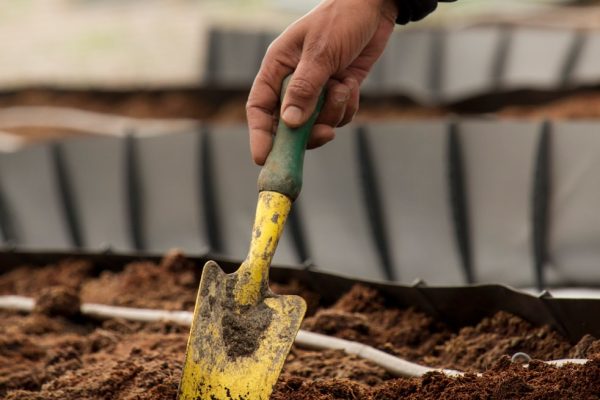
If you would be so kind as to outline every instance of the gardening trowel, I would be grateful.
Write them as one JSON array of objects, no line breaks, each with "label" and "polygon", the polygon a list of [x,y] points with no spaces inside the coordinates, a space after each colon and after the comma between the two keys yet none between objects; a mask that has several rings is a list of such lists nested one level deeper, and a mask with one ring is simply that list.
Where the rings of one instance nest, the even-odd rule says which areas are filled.
[{"label": "gardening trowel", "polygon": [[[178,396],[178,400],[267,400],[270,396],[306,311],[306,305],[302,297],[289,295],[282,296],[272,293],[268,285],[268,274],[271,261],[292,204],[300,192],[302,181],[303,158],[308,138],[323,102],[321,94],[317,108],[307,123],[298,129],[290,129],[280,120],[272,149],[258,179],[259,196],[249,252],[245,260],[234,274],[225,274],[215,262],[210,261],[205,264],[201,278]],[[287,85],[286,79],[282,93]]]}]

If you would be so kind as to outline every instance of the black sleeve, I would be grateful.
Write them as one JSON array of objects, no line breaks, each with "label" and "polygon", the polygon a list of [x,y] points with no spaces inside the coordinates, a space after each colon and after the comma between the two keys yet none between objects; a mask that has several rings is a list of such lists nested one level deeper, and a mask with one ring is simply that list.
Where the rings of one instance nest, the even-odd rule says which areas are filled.
[{"label": "black sleeve", "polygon": [[396,0],[398,8],[398,16],[396,20],[396,24],[407,24],[408,22],[421,20],[436,9],[438,1],[443,2],[453,2],[456,0]]}]

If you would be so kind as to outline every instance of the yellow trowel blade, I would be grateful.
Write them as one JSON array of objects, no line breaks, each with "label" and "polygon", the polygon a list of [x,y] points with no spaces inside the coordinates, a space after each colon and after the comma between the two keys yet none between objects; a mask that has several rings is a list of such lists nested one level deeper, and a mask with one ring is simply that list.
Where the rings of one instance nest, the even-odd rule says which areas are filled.
[{"label": "yellow trowel blade", "polygon": [[178,400],[268,400],[299,328],[306,310],[306,304],[300,296],[276,295],[268,289],[268,269],[291,205],[290,199],[275,192],[260,192],[249,255],[238,271],[232,274],[225,274],[215,262],[210,261],[204,266],[194,314],[178,396]]},{"label": "yellow trowel blade", "polygon": [[232,309],[234,298],[232,291],[235,286],[236,274],[226,275],[215,262],[210,261],[206,264],[202,275],[199,294],[193,320],[178,398],[180,400],[229,400],[233,399],[254,400],[265,400],[269,398],[300,325],[305,312],[305,301],[297,296],[282,296],[274,295],[265,298],[256,305],[243,307],[237,312]]}]

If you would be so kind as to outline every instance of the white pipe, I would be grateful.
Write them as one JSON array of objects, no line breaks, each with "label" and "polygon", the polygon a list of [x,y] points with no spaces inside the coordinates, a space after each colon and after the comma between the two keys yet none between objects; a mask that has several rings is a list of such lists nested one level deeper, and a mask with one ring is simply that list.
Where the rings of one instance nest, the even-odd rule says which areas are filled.
[{"label": "white pipe", "polygon": [[5,295],[0,297],[0,308],[5,309],[18,311],[25,312],[31,312],[35,305],[35,300],[32,298],[22,296],[12,295]]},{"label": "white pipe", "polygon": [[[317,350],[342,350],[349,354],[353,354],[370,361],[383,368],[394,376],[413,377],[419,377],[429,372],[441,372],[449,376],[463,376],[464,372],[448,369],[431,368],[404,360],[367,345],[356,342],[307,331],[301,329],[296,336],[295,344],[300,347]],[[185,326],[190,326],[193,319],[193,313],[185,311],[171,311],[113,306],[89,303],[83,303],[81,307],[81,313],[88,316],[99,319],[120,318],[135,321],[147,322],[160,321],[171,322]],[[0,297],[0,309],[7,309],[25,312],[32,312],[36,301],[29,297],[10,295]],[[589,360],[583,359],[563,359],[546,362],[556,366],[562,366],[568,363],[577,364],[584,364]]]},{"label": "white pipe", "polygon": [[296,337],[295,344],[304,348],[320,350],[327,350],[331,349],[342,350],[349,354],[353,354],[365,359],[369,360],[380,366],[393,375],[409,377],[421,376],[429,372],[438,371],[442,372],[450,376],[463,376],[462,372],[454,370],[430,368],[396,357],[367,345],[360,343],[329,336],[304,330],[300,330]]},{"label": "white pipe", "polygon": [[559,367],[561,367],[567,364],[576,364],[581,365],[586,364],[588,360],[586,359],[557,359],[559,360],[554,360],[546,361],[546,363]]},{"label": "white pipe", "polygon": [[150,309],[146,309],[123,307],[103,305],[101,304],[85,303],[81,305],[81,313],[88,316],[99,319],[120,318],[128,320],[144,322],[162,321],[174,323],[185,326],[191,326],[193,318],[193,313],[185,311],[170,311]]}]

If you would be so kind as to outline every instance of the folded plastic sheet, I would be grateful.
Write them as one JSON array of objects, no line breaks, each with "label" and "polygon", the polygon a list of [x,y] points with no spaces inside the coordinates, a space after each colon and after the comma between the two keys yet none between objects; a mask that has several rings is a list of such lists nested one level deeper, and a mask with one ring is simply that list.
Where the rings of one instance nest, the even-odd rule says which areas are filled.
[{"label": "folded plastic sheet", "polygon": [[570,48],[575,44],[576,32],[571,30],[553,30],[522,28],[517,28],[511,32],[509,49],[504,62],[504,75],[501,82],[502,89],[507,90],[528,88],[552,90],[561,87],[564,78],[563,73],[569,62]]},{"label": "folded plastic sheet", "polygon": [[471,247],[476,282],[502,282],[508,284],[518,285],[533,279],[534,270],[532,253],[531,196],[533,185],[536,147],[541,131],[541,124],[537,122],[491,121],[465,121],[457,124],[457,132],[461,142],[469,214]]},{"label": "folded plastic sheet", "polygon": [[[435,284],[491,282],[538,288],[560,285],[593,286],[600,284],[597,204],[600,197],[597,181],[600,138],[596,122],[513,122],[488,120],[390,122],[350,126],[339,131],[335,142],[306,156],[303,192],[296,204],[275,257],[275,262],[292,265],[307,263],[315,268],[364,278],[398,280],[407,283],[419,278]],[[77,138],[0,154],[0,224],[3,246],[36,249],[101,249],[163,251],[171,247],[183,248],[192,255],[208,251],[242,259],[247,251],[256,202],[256,181],[259,170],[249,158],[246,126],[226,125],[197,131],[112,139]]]},{"label": "folded plastic sheet", "polygon": [[133,158],[132,162],[136,164],[132,171],[138,192],[135,197],[141,243],[141,247],[158,251],[164,251],[176,247],[191,253],[200,253],[209,250],[208,234],[204,222],[206,214],[202,181],[204,167],[201,162],[202,147],[202,134],[199,127],[194,131],[173,133],[166,135],[142,135],[134,136],[131,142]]},{"label": "folded plastic sheet", "polygon": [[2,216],[3,230],[8,243],[17,243],[22,247],[67,249],[77,245],[64,202],[60,172],[61,170],[57,164],[56,150],[52,144],[31,146],[21,151],[10,153],[4,153],[0,155],[0,182],[2,205]]},{"label": "folded plastic sheet", "polygon": [[259,68],[261,60],[266,48],[263,38],[268,33],[258,32],[248,32],[232,30],[219,30],[211,31],[209,41],[206,74],[205,83],[209,86],[217,85],[224,88],[245,88],[250,87]]},{"label": "folded plastic sheet", "polygon": [[310,261],[318,267],[357,276],[378,279],[386,278],[386,272],[376,245],[366,204],[366,189],[361,180],[360,162],[358,156],[360,151],[356,129],[350,128],[338,129],[335,146],[327,146],[307,153],[305,157],[303,184],[302,192],[298,200],[301,210],[300,216],[305,231]]},{"label": "folded plastic sheet", "polygon": [[381,198],[383,219],[382,223],[387,231],[395,278],[404,282],[411,282],[417,279],[423,279],[433,284],[441,283],[456,284],[465,282],[465,276],[458,252],[454,244],[453,219],[451,207],[448,201],[447,164],[447,153],[449,125],[443,121],[435,122],[375,123],[364,126],[366,130]]},{"label": "folded plastic sheet", "polygon": [[[600,77],[597,66],[600,62],[600,36],[597,32],[512,26],[487,25],[481,26],[441,29],[399,29],[394,32],[386,48],[362,86],[363,93],[367,95],[403,95],[425,104],[453,103],[479,96],[493,94],[500,90],[506,92],[524,90],[556,91],[568,87],[584,86],[597,84]],[[204,85],[225,88],[249,88],[252,83],[269,43],[277,36],[276,32],[268,31],[215,28],[211,34]]]},{"label": "folded plastic sheet", "polygon": [[[116,250],[131,250],[135,248],[131,238],[131,226],[129,218],[127,177],[125,173],[127,156],[127,142],[121,137],[80,137],[58,143],[61,158],[64,162],[66,178],[72,193],[72,203],[73,211],[78,221],[82,247],[91,250],[100,250],[110,246]],[[37,195],[40,199],[44,197]]]},{"label": "folded plastic sheet", "polygon": [[584,285],[588,282],[596,282],[600,280],[600,213],[598,209],[600,202],[600,144],[599,127],[596,122],[565,122],[554,123],[550,132],[550,158],[551,162],[550,209],[549,252],[546,269],[559,277],[559,281],[576,283]]}]

